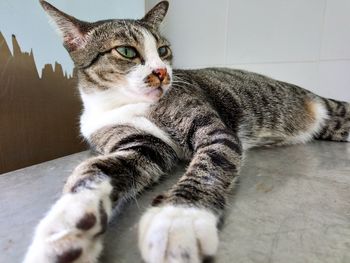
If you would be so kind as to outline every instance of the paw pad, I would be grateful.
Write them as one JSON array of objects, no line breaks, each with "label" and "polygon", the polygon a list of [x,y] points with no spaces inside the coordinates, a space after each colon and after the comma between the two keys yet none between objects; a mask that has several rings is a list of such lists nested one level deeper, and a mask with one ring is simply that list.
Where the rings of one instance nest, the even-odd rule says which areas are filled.
[{"label": "paw pad", "polygon": [[76,249],[69,250],[58,256],[56,262],[59,263],[70,263],[77,259],[81,256],[82,252],[82,249],[80,248]]},{"label": "paw pad", "polygon": [[102,249],[102,239],[97,237],[106,231],[108,222],[108,216],[111,212],[109,200],[99,198],[89,191],[83,191],[76,194],[66,194],[54,205],[48,214],[40,223],[37,228],[34,240],[26,255],[25,263],[54,263],[97,262],[97,258]]},{"label": "paw pad", "polygon": [[157,205],[161,204],[165,197],[163,194],[159,194],[161,195],[156,196],[153,200],[151,204],[153,206],[159,206]]},{"label": "paw pad", "polygon": [[86,231],[92,228],[95,224],[97,220],[95,215],[92,213],[86,213],[83,218],[80,219],[76,225],[76,226],[78,229]]}]

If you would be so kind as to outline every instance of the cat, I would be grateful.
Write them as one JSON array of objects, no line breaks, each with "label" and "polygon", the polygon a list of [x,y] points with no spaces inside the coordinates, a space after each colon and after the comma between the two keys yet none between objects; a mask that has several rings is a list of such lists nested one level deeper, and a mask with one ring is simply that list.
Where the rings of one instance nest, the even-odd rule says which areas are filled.
[{"label": "cat", "polygon": [[63,194],[36,228],[33,240],[24,259],[25,263],[40,263],[97,262],[102,250],[102,240],[114,207],[118,204],[133,197],[163,176],[170,173],[180,160],[188,161],[187,170],[177,183],[166,192],[157,196],[150,207],[142,217],[139,226],[139,246],[143,260],[150,263],[175,262],[187,262],[196,263],[215,256],[219,243],[217,226],[224,213],[227,196],[238,177],[244,152],[249,148],[266,145],[282,145],[302,143],[315,139],[349,142],[350,118],[350,104],[320,97],[300,87],[247,71],[224,68],[211,68],[192,70],[172,69],[172,53],[169,42],[159,33],[159,27],[167,12],[169,3],[165,1],[160,2],[140,20],[105,20],[92,23],[84,22],[62,12],[46,2],[41,0],[41,5],[57,26],[62,36],[63,43],[74,62],[78,78],[78,85],[84,109],[80,121],[81,133],[97,154],[76,167],[64,186]]}]

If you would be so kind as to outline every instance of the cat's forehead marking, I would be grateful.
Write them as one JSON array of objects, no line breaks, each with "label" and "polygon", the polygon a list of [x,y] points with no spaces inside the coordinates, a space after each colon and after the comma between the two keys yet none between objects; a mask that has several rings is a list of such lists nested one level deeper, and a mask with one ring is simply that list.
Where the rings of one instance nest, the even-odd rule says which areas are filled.
[{"label": "cat's forehead marking", "polygon": [[157,44],[161,38],[157,33],[153,32],[146,28],[141,24],[136,21],[122,20],[114,20],[111,24],[103,25],[96,29],[97,35],[101,34],[104,35],[103,41],[106,41],[107,46],[110,45],[114,45],[110,41],[119,43],[132,45],[143,46],[146,38],[145,36],[147,33],[147,38],[149,38],[149,35],[153,36]]},{"label": "cat's forehead marking", "polygon": [[142,30],[143,37],[144,57],[145,57],[146,63],[151,69],[164,68],[165,66],[164,62],[161,60],[158,54],[158,45],[157,41],[153,35],[153,34],[146,30]]},{"label": "cat's forehead marking", "polygon": [[142,30],[139,26],[134,23],[131,23],[124,20],[121,20],[120,22],[121,28],[124,32],[128,38],[133,40],[136,42],[140,42],[142,38]]}]

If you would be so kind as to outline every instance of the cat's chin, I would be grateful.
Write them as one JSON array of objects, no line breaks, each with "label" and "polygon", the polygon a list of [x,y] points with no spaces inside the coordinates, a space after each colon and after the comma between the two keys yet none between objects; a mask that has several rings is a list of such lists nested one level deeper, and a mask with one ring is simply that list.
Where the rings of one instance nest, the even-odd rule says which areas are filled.
[{"label": "cat's chin", "polygon": [[156,101],[160,99],[162,96],[164,92],[163,88],[162,87],[158,87],[146,92],[145,95],[146,97],[152,101]]}]

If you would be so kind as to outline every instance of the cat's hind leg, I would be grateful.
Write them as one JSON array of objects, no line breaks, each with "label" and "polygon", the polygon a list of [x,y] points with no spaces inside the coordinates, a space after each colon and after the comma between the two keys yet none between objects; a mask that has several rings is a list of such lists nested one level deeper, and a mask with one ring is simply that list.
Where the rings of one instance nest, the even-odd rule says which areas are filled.
[{"label": "cat's hind leg", "polygon": [[[316,136],[321,132],[326,123],[329,118],[328,113],[326,108],[320,99],[307,97],[303,99],[303,104],[301,107],[302,110],[298,109],[289,120],[286,124],[285,131],[286,137],[285,144],[305,143],[312,140]],[[293,127],[293,129],[290,128]]]},{"label": "cat's hind leg", "polygon": [[349,133],[350,135],[350,104],[346,102],[342,102],[308,95],[303,100],[302,104],[296,105],[290,112],[289,116],[285,115],[284,125],[282,125],[282,132],[280,131],[272,130],[272,132],[278,138],[280,138],[280,145],[300,143],[304,143],[314,139],[335,141],[344,142],[349,142],[350,140]]},{"label": "cat's hind leg", "polygon": [[330,99],[323,99],[324,106],[325,106],[327,111],[328,117],[319,133],[315,138],[322,140],[327,140],[345,142],[350,142],[350,103],[338,101]]},{"label": "cat's hind leg", "polygon": [[267,110],[264,112],[263,116],[264,124],[260,127],[256,123],[251,125],[247,130],[243,124],[239,136],[241,139],[245,149],[258,146],[276,146],[289,145],[309,142],[317,136],[325,126],[327,121],[329,118],[327,109],[322,100],[313,95],[303,94],[302,96],[298,97],[293,101],[287,101],[282,105],[280,104],[276,106],[275,104],[265,105]]}]

